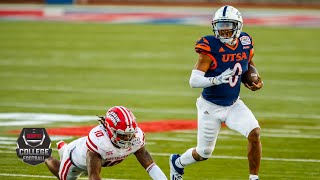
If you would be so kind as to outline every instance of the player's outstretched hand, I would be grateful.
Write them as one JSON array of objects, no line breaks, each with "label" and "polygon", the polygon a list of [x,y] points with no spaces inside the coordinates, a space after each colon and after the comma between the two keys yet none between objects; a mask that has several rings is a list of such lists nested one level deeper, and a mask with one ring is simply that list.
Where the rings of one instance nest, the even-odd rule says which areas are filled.
[{"label": "player's outstretched hand", "polygon": [[246,87],[251,90],[254,91],[261,89],[263,85],[263,82],[260,77],[259,80],[257,83],[253,82],[252,85],[253,86],[251,86],[246,83],[244,84],[245,86]]},{"label": "player's outstretched hand", "polygon": [[233,70],[232,70],[229,68],[223,72],[219,75],[213,78],[212,79],[212,83],[215,85],[219,85],[225,83],[229,83],[229,79],[233,74]]}]

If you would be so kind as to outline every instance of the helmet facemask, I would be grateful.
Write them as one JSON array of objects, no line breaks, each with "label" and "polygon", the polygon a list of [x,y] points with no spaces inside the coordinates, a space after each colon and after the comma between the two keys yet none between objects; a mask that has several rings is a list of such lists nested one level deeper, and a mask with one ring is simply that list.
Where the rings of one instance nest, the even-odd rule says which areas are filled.
[{"label": "helmet facemask", "polygon": [[131,127],[131,128],[128,127],[124,130],[126,131],[119,129],[116,130],[116,129],[109,126],[111,131],[112,131],[112,135],[111,140],[114,144],[120,148],[129,148],[132,144],[132,140],[134,139],[135,135],[135,129]]},{"label": "helmet facemask", "polygon": [[236,43],[236,37],[237,39],[240,35],[242,26],[242,23],[237,21],[227,20],[216,20],[218,21],[213,21],[212,24],[214,34],[221,42],[226,44],[233,45]]}]

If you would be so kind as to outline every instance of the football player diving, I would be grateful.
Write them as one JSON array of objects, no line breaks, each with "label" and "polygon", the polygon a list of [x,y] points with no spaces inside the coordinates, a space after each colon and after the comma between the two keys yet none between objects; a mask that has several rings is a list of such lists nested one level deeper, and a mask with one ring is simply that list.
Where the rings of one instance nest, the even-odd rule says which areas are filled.
[{"label": "football player diving", "polygon": [[130,110],[122,106],[114,106],[108,110],[105,117],[100,117],[100,125],[96,126],[89,132],[88,136],[82,137],[67,144],[62,141],[57,143],[60,160],[50,157],[46,159],[45,163],[50,171],[60,180],[74,180],[81,176],[81,174],[88,174],[89,180],[101,180],[100,172],[102,167],[108,167],[117,165],[127,157],[132,154],[134,154],[139,162],[146,170],[152,179],[157,180],[167,180],[166,176],[153,160],[151,156],[145,147],[145,139],[143,131],[139,128],[134,115]]}]

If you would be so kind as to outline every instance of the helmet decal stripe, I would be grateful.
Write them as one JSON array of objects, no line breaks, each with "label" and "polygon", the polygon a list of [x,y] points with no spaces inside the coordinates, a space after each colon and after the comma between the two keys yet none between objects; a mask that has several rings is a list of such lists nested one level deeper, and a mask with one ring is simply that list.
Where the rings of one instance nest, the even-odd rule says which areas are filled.
[{"label": "helmet decal stripe", "polygon": [[130,128],[132,125],[132,119],[129,112],[125,107],[121,106],[121,107],[124,111],[126,115],[128,118],[128,123],[130,124],[128,124]]},{"label": "helmet decal stripe", "polygon": [[124,116],[126,125],[128,125],[128,118],[124,112],[121,108],[120,106],[116,106],[116,108],[120,110],[123,115]]},{"label": "helmet decal stripe", "polygon": [[132,117],[130,113],[125,107],[121,106],[121,109],[122,107],[124,111],[128,118],[129,124],[128,124],[131,129],[132,124],[132,120],[133,122]]},{"label": "helmet decal stripe", "polygon": [[130,125],[130,119],[126,112],[125,108],[124,108],[121,106],[117,106],[117,107],[121,112],[125,118],[125,122],[127,126]]},{"label": "helmet decal stripe", "polygon": [[223,17],[226,16],[226,13],[228,6],[225,6],[223,10],[223,14],[222,15]]}]

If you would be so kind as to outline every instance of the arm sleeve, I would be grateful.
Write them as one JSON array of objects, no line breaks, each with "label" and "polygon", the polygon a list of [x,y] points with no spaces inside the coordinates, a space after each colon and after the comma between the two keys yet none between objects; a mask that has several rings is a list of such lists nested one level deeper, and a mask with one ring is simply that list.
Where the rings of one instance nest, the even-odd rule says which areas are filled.
[{"label": "arm sleeve", "polygon": [[192,70],[192,72],[190,78],[189,83],[192,88],[204,88],[209,87],[214,85],[212,81],[213,79],[213,77],[208,78],[204,76],[205,74],[206,73],[199,70]]},{"label": "arm sleeve", "polygon": [[155,164],[157,163],[153,163],[145,170],[149,173],[150,177],[154,180],[167,180],[167,178],[160,168]]}]

